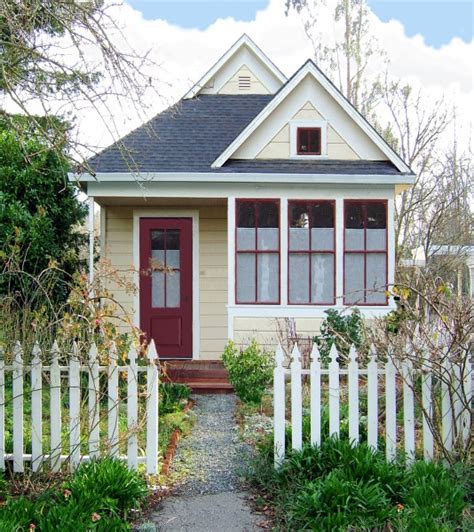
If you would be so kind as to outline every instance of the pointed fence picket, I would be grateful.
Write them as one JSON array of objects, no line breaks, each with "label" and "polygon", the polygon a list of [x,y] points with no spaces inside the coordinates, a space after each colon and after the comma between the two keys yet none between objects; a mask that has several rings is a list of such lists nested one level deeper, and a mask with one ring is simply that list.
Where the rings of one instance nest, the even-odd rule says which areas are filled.
[{"label": "pointed fence picket", "polygon": [[[275,467],[279,466],[285,458],[285,423],[286,402],[285,379],[290,380],[292,437],[290,446],[294,449],[301,449],[303,444],[303,428],[302,380],[304,376],[309,376],[310,444],[319,445],[322,437],[323,393],[327,398],[329,435],[339,436],[341,432],[341,403],[347,401],[348,419],[343,422],[348,425],[348,434],[351,441],[360,442],[360,427],[363,419],[367,430],[366,443],[374,449],[379,448],[379,437],[385,439],[385,452],[387,460],[394,461],[400,452],[404,453],[409,464],[414,460],[416,452],[416,434],[418,430],[423,432],[419,450],[427,461],[434,458],[434,438],[429,422],[434,406],[434,391],[429,361],[423,362],[415,371],[410,358],[396,363],[391,353],[378,357],[374,347],[370,349],[367,364],[361,365],[355,347],[351,346],[345,365],[341,366],[340,361],[345,358],[340,356],[335,345],[331,346],[328,364],[322,364],[318,347],[313,345],[310,357],[310,369],[302,369],[300,349],[294,344],[288,369],[284,365],[284,353],[280,345],[276,349],[274,375],[274,427]],[[443,436],[448,444],[452,445],[453,425],[457,437],[469,438],[471,414],[467,409],[461,410],[458,402],[449,401],[446,382],[441,382],[441,401]],[[472,396],[472,368],[468,363],[465,371],[447,371],[448,378],[456,379],[469,401]],[[417,411],[421,413],[421,420],[415,420],[415,379],[421,383],[421,404]],[[366,420],[361,415],[361,393],[364,381],[367,395]],[[379,405],[385,405],[383,428],[379,414]],[[400,413],[403,420],[401,427],[396,426]],[[401,401],[397,401],[397,388],[402,393]],[[403,434],[402,441],[396,438],[399,432]]]},{"label": "pointed fence picket", "polygon": [[[0,347],[0,470],[4,470],[8,462],[12,462],[14,472],[23,472],[27,462],[34,472],[48,465],[52,471],[59,471],[66,462],[73,472],[81,462],[96,458],[105,452],[126,461],[131,469],[143,464],[148,474],[158,474],[159,361],[154,342],[150,344],[146,357],[147,365],[138,365],[138,352],[136,348],[131,348],[128,355],[129,365],[118,364],[115,344],[111,347],[107,364],[101,366],[96,345],[92,343],[85,363],[81,362],[78,346],[74,342],[68,357],[68,365],[60,365],[61,354],[56,341],[50,350],[42,351],[36,343],[26,359],[20,342],[14,345],[11,365],[5,363],[4,350]],[[126,400],[127,428],[126,454],[120,454],[119,412],[120,408],[120,373],[126,375],[127,387]],[[7,413],[11,416],[12,434],[12,452],[7,452],[5,440],[5,420]],[[101,412],[101,373],[107,381],[107,412]],[[31,426],[31,453],[25,453],[25,426]],[[138,451],[138,432],[143,430],[146,440],[146,449]],[[49,392],[49,417],[43,406],[43,394]],[[6,386],[11,387],[11,406],[5,404]],[[31,418],[24,419],[25,404],[31,404]],[[106,434],[101,434],[101,417],[106,418]],[[43,430],[44,423],[49,423],[49,443]],[[139,412],[143,407],[143,428]],[[67,427],[62,427],[62,419],[67,419]],[[139,392],[139,387],[146,387],[146,393]],[[143,375],[143,384],[138,375]],[[6,374],[10,374],[11,378],[6,379]]]}]

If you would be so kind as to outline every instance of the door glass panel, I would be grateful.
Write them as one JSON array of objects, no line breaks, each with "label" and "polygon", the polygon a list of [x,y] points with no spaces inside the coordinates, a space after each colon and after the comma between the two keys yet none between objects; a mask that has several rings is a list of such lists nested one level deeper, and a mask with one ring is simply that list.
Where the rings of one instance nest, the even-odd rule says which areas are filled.
[{"label": "door glass panel", "polygon": [[255,302],[255,290],[256,274],[255,261],[256,259],[254,254],[249,254],[239,253],[237,256],[237,302]]},{"label": "door glass panel", "polygon": [[332,254],[312,254],[311,258],[312,276],[312,288],[311,299],[312,303],[322,304],[323,303],[332,303],[334,296],[334,258]]},{"label": "door glass panel", "polygon": [[152,271],[152,307],[157,308],[162,308],[165,306],[164,295],[164,280],[165,274],[161,271]]},{"label": "door glass panel", "polygon": [[352,254],[346,254],[345,259],[345,277],[344,281],[345,289],[344,287],[345,302],[349,304],[360,303],[364,303],[364,255],[351,253]]},{"label": "door glass panel", "polygon": [[386,297],[385,293],[386,289],[386,255],[384,254],[373,253],[367,255],[367,292],[366,299],[367,303],[378,304],[382,304],[386,303]]},{"label": "door glass panel", "polygon": [[274,303],[278,302],[279,296],[278,298],[279,254],[273,254],[263,253],[258,255],[258,301],[264,303]]},{"label": "door glass panel", "polygon": [[289,259],[289,302],[293,304],[298,304],[309,303],[309,254],[290,254]]},{"label": "door glass panel", "polygon": [[180,230],[172,229],[166,230],[166,266],[169,268],[173,268],[180,269]]},{"label": "door glass panel", "polygon": [[151,232],[151,247],[152,251],[151,255],[153,260],[152,259],[152,269],[163,268],[165,264],[165,230],[155,230]]},{"label": "door glass panel", "polygon": [[180,306],[180,274],[179,270],[174,272],[166,274],[166,307],[171,308],[176,308]]}]

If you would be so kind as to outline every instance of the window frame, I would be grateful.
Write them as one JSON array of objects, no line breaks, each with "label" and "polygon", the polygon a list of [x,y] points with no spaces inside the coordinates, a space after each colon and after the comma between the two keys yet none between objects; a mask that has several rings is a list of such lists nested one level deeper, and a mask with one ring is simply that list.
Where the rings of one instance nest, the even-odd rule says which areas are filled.
[{"label": "window frame", "polygon": [[[307,127],[301,126],[296,128],[296,154],[299,156],[322,156],[322,128],[319,126]],[[300,136],[304,131],[308,136],[310,132],[314,131],[318,132],[319,136],[319,152],[304,151],[300,151]]]},{"label": "window frame", "polygon": [[[234,296],[236,305],[281,305],[281,202],[280,198],[237,198],[235,201],[234,238],[235,245],[234,246]],[[258,250],[258,244],[257,231],[259,227],[257,214],[255,212],[255,217],[256,223],[255,228],[255,243],[256,249],[252,250],[237,250],[238,235],[237,237],[238,227],[239,205],[246,202],[250,202],[254,203],[254,208],[257,203],[273,203],[277,205],[278,227],[278,248],[274,250]],[[259,254],[275,254],[278,258],[278,271],[277,275],[278,283],[278,299],[274,302],[264,302],[258,301],[258,265],[257,258]],[[253,254],[255,257],[255,301],[240,301],[238,298],[238,293],[237,289],[238,277],[237,258],[239,253],[246,254]]]},{"label": "window frame", "polygon": [[[287,231],[287,304],[293,306],[332,306],[336,304],[336,267],[337,269],[336,253],[337,247],[336,242],[337,238],[336,221],[336,200],[332,199],[297,200],[289,198],[288,202],[287,215],[288,216]],[[290,250],[290,233],[291,225],[290,220],[292,204],[313,205],[317,203],[327,203],[332,205],[333,209],[333,228],[334,234],[332,250],[311,250],[311,225],[309,228],[309,250],[300,250],[294,251]],[[311,302],[312,282],[311,254],[332,254],[333,258],[333,296],[332,301],[315,303]],[[306,254],[310,257],[309,280],[309,303],[292,303],[290,300],[290,254]]]},{"label": "window frame", "polygon": [[[372,254],[385,254],[385,276],[387,286],[388,284],[388,272],[389,254],[388,231],[389,216],[388,209],[388,200],[384,199],[344,199],[343,222],[343,304],[347,306],[381,307],[388,306],[390,300],[385,296],[385,303],[376,303],[366,302],[367,296],[367,255]],[[385,207],[385,247],[380,249],[367,250],[367,210],[364,208],[364,249],[355,249],[347,250],[346,245],[346,225],[347,207],[352,204],[362,205],[366,206],[370,204],[383,204]],[[363,301],[352,302],[348,303],[346,299],[345,287],[346,273],[346,256],[349,254],[363,254],[364,258],[364,278]]]}]

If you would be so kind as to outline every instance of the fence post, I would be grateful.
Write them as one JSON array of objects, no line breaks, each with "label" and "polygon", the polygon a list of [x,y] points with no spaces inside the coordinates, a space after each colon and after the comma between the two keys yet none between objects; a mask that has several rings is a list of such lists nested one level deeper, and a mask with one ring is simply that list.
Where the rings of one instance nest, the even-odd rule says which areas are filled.
[{"label": "fence post", "polygon": [[334,435],[339,436],[340,424],[340,393],[339,372],[338,353],[334,342],[331,347],[329,357],[330,357],[329,370],[329,432],[330,436]]},{"label": "fence post", "polygon": [[313,344],[312,350],[310,356],[311,360],[310,371],[310,384],[311,402],[310,406],[311,410],[311,445],[321,445],[321,371],[320,354],[317,345]]},{"label": "fence post", "polygon": [[[441,363],[440,367],[443,374],[441,382],[441,406],[442,428],[443,445],[447,452],[452,452],[453,434],[452,420],[453,416],[450,393],[450,388],[449,383],[453,382],[451,373],[452,367],[449,358],[449,354],[444,345],[442,345],[444,358]],[[440,343],[444,343],[444,336],[440,334]]]},{"label": "fence post", "polygon": [[292,351],[290,368],[291,372],[291,413],[292,435],[292,448],[298,450],[302,449],[302,396],[301,359],[300,352],[296,343],[295,343]]},{"label": "fence post", "polygon": [[276,468],[283,462],[285,455],[285,368],[283,367],[284,353],[280,344],[278,344],[275,355],[275,363],[273,383],[274,420],[274,462]]},{"label": "fence post", "polygon": [[388,461],[393,461],[396,457],[397,438],[396,423],[397,408],[396,403],[396,368],[393,362],[392,353],[388,352],[388,359],[385,368],[385,387],[386,403],[385,407],[386,411],[386,457]]},{"label": "fence post", "polygon": [[376,357],[375,347],[371,346],[368,365],[367,366],[367,384],[368,388],[367,392],[368,414],[368,424],[367,428],[368,430],[367,434],[368,444],[371,448],[375,449],[377,448],[378,434],[378,369]]},{"label": "fence post", "polygon": [[80,368],[79,353],[77,343],[73,341],[72,354],[69,365],[69,411],[70,425],[69,429],[70,433],[69,437],[70,443],[70,468],[72,472],[76,469],[80,461],[81,453],[80,398],[81,394],[80,385]]},{"label": "fence post", "polygon": [[147,420],[147,433],[146,450],[147,474],[158,474],[158,433],[159,413],[158,409],[159,403],[159,380],[158,355],[156,349],[154,340],[152,340],[148,348],[147,355],[148,362],[147,373],[147,400],[146,404]]},{"label": "fence post", "polygon": [[90,345],[88,364],[88,403],[89,439],[88,445],[89,447],[89,454],[91,458],[98,458],[99,454],[100,434],[100,429],[99,425],[100,421],[100,408],[99,385],[99,378],[98,355],[96,344],[94,342]]},{"label": "fence post", "polygon": [[465,446],[469,440],[471,432],[471,418],[472,412],[471,408],[472,400],[472,367],[471,360],[468,358],[465,365],[463,375],[464,398],[466,403],[464,407],[462,418],[462,431],[463,445]]},{"label": "fence post", "polygon": [[349,353],[348,374],[348,393],[349,425],[349,438],[351,442],[359,443],[359,377],[357,353],[354,345],[351,345]]},{"label": "fence post", "polygon": [[0,345],[0,469],[1,471],[5,470],[5,391],[4,368],[4,350]]},{"label": "fence post", "polygon": [[111,348],[109,356],[108,376],[108,418],[107,422],[108,436],[108,442],[111,456],[116,456],[119,452],[119,427],[118,422],[119,400],[119,387],[117,361],[117,352],[115,342],[113,342]]},{"label": "fence post", "polygon": [[51,351],[50,382],[50,408],[51,458],[51,467],[54,472],[59,471],[61,466],[61,453],[62,449],[61,432],[62,425],[61,414],[61,376],[59,364],[59,349],[56,341],[54,341]]},{"label": "fence post", "polygon": [[127,410],[128,440],[127,444],[128,462],[129,468],[136,469],[138,464],[137,458],[138,446],[137,430],[138,426],[138,408],[137,404],[138,396],[137,377],[138,375],[136,362],[137,356],[136,348],[132,346],[128,355],[129,362],[127,374]]},{"label": "fence post", "polygon": [[17,341],[14,347],[13,354],[13,381],[12,385],[13,401],[13,455],[14,460],[13,467],[14,472],[24,472],[23,451],[24,444],[23,437],[23,395],[24,391],[23,382],[23,356],[21,344]]},{"label": "fence post", "polygon": [[[423,417],[422,421],[423,425],[423,448],[424,458],[427,462],[433,459],[434,451],[433,434],[431,430],[431,424],[433,420],[432,383],[432,378],[431,369],[428,358],[423,358],[422,363],[422,397]],[[428,354],[423,350],[424,356]]]},{"label": "fence post", "polygon": [[413,366],[410,360],[404,360],[402,363],[403,389],[404,428],[404,433],[405,453],[408,463],[414,462],[415,452],[415,440],[414,405],[413,378]]},{"label": "fence post", "polygon": [[31,465],[34,472],[38,471],[42,460],[42,399],[42,370],[41,351],[36,341],[32,350],[31,373],[31,432],[32,442]]}]

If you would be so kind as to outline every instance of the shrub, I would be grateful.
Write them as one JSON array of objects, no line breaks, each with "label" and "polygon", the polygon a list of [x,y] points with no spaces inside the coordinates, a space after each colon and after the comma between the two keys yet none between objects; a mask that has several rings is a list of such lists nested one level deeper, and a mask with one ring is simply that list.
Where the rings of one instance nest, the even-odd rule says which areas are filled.
[{"label": "shrub", "polygon": [[160,414],[172,413],[182,409],[189,398],[192,390],[184,384],[176,383],[170,383],[166,382],[164,383],[160,383],[160,387],[159,400],[160,400],[159,407]]},{"label": "shrub", "polygon": [[233,342],[229,341],[224,351],[222,358],[224,364],[229,374],[229,379],[234,388],[237,395],[244,403],[260,404],[265,391],[272,381],[274,363],[271,354],[262,350],[258,345],[256,341],[252,340],[249,346],[244,349],[239,350]]}]

